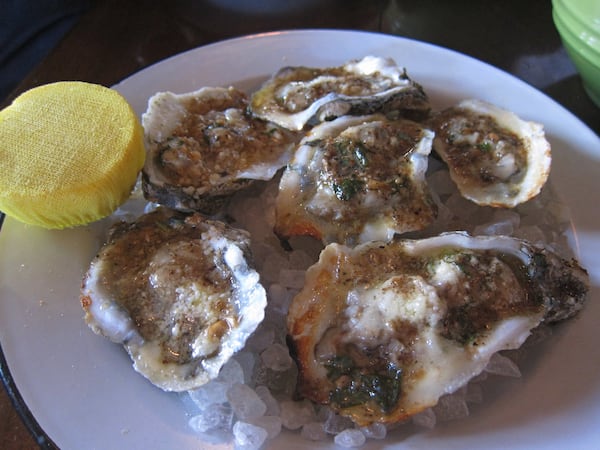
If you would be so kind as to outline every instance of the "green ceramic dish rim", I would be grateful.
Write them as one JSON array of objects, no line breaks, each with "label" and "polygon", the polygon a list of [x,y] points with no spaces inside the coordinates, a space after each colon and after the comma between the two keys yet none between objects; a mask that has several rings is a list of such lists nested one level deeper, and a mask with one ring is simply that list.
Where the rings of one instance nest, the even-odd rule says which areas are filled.
[{"label": "green ceramic dish rim", "polygon": [[570,29],[575,30],[579,28],[574,25],[578,25],[590,34],[596,36],[597,36],[600,41],[600,17],[596,18],[598,21],[588,20],[592,16],[588,15],[583,11],[581,9],[573,8],[574,4],[581,5],[582,0],[580,0],[576,3],[569,3],[562,0],[552,0],[552,4],[555,10],[557,10],[563,21]]},{"label": "green ceramic dish rim", "polygon": [[566,42],[592,65],[600,69],[600,43],[598,48],[590,45],[585,41],[571,31],[561,18],[555,13],[553,13],[553,17],[555,25],[562,39]]}]

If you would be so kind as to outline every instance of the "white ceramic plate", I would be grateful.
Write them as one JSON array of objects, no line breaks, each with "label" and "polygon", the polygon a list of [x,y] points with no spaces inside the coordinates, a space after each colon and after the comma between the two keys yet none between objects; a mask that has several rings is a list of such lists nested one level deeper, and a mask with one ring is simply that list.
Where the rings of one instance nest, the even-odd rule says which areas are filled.
[{"label": "white ceramic plate", "polygon": [[[394,432],[384,441],[371,441],[365,449],[532,449],[597,448],[600,438],[600,347],[597,342],[600,325],[600,210],[595,197],[600,190],[600,140],[574,116],[538,91],[511,76],[478,61],[435,46],[386,35],[344,31],[297,31],[256,35],[205,46],[165,60],[130,77],[116,86],[140,114],[145,110],[147,98],[159,90],[183,92],[210,85],[235,85],[252,90],[267,76],[284,65],[333,66],[368,54],[391,56],[425,87],[436,109],[466,97],[478,97],[512,110],[525,118],[543,123],[553,148],[552,181],[571,207],[574,229],[572,240],[583,264],[589,269],[593,285],[588,306],[577,318],[558,327],[552,337],[522,367],[523,377],[486,384],[485,401],[467,420],[447,423],[427,433]],[[211,448],[191,433],[179,399],[154,387],[132,369],[128,355],[119,347],[93,334],[83,322],[78,296],[81,277],[100,243],[92,227],[60,231],[47,231],[6,220],[0,234],[0,340],[6,361],[23,400],[43,430],[62,449],[98,448],[183,449]],[[270,444],[268,448],[318,448],[317,444],[301,440],[296,434],[287,434]]]}]

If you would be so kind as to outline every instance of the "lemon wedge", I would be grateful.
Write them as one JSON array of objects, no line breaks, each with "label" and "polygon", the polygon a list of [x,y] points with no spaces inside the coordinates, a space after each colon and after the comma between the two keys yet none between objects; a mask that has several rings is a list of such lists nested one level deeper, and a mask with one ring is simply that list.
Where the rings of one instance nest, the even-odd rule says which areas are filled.
[{"label": "lemon wedge", "polygon": [[115,90],[95,84],[75,81],[67,81],[43,85],[32,89],[18,96],[12,104],[0,111],[0,210],[19,221],[48,228],[65,228],[89,223],[109,215],[128,198],[144,162],[143,129],[135,113],[127,101]]}]

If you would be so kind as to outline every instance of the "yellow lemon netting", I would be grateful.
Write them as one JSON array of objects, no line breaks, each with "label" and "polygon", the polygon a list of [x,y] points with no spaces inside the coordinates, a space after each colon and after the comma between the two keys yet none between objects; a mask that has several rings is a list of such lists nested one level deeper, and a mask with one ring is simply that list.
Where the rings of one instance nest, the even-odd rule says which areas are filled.
[{"label": "yellow lemon netting", "polygon": [[50,228],[62,228],[88,223],[108,215],[128,198],[144,162],[143,130],[135,113],[125,99],[116,91],[96,84],[69,81],[44,85],[23,93],[9,106],[0,112],[0,211],[23,222]]}]

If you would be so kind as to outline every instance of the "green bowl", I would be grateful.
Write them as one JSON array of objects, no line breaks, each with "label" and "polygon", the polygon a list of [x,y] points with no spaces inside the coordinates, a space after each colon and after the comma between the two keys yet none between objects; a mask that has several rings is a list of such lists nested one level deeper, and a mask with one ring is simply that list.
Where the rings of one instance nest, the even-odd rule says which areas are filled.
[{"label": "green bowl", "polygon": [[561,21],[563,29],[567,29],[587,46],[600,52],[600,0],[553,0],[553,14],[557,19]]},{"label": "green bowl", "polygon": [[[581,77],[584,88],[590,97],[599,108],[600,106],[600,29],[598,32],[591,26],[584,25],[580,19],[575,20],[573,16],[566,13],[569,10],[564,9],[565,0],[553,0],[553,19],[567,53],[573,62]],[[591,25],[595,23],[590,14],[588,21]],[[587,2],[596,4],[593,1],[587,0],[581,0],[582,5]],[[598,16],[598,21],[600,24],[600,16]],[[599,0],[595,0],[599,5]]]},{"label": "green bowl", "polygon": [[552,0],[553,6],[557,11],[560,16],[568,25],[574,31],[582,27],[596,34],[596,37],[600,37],[600,2],[597,0]]}]

